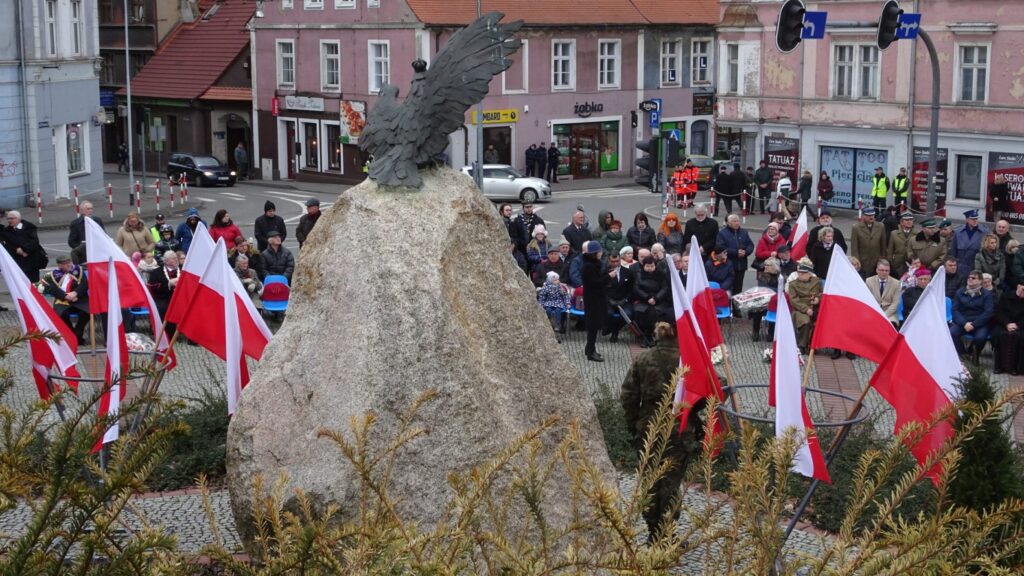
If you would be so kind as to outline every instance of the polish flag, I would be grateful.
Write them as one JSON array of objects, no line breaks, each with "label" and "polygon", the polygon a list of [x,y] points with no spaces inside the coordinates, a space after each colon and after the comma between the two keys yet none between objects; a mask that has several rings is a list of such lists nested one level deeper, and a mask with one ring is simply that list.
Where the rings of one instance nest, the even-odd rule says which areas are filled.
[{"label": "polish flag", "polygon": [[[243,388],[248,384],[249,376],[244,353],[243,332],[239,319],[239,299],[233,286],[241,283],[228,263],[224,240],[219,238],[192,298],[186,308],[189,312],[178,326],[178,330],[225,361],[227,366],[227,382],[228,414],[234,413]],[[266,328],[260,317],[256,315],[256,319]]]},{"label": "polish flag", "polygon": [[[107,418],[110,423],[102,437],[93,448],[93,452],[98,452],[103,445],[115,441],[119,436],[118,416],[120,405],[126,395],[126,378],[129,368],[129,357],[120,305],[117,283],[108,283],[108,299],[109,307],[106,340],[106,353],[107,357],[104,376],[104,389],[98,408],[98,418]],[[108,266],[108,275],[117,276],[115,261],[110,258]]]},{"label": "polish flag", "polygon": [[864,282],[849,261],[841,247],[834,245],[811,345],[812,348],[836,348],[850,352],[880,364],[895,342],[897,333]]},{"label": "polish flag", "polygon": [[118,295],[118,305],[125,307],[144,307],[148,309],[154,338],[160,338],[156,345],[158,351],[171,354],[169,370],[176,364],[173,355],[169,350],[169,344],[158,309],[137,268],[118,246],[110,239],[99,225],[90,218],[85,218],[87,264],[89,277],[90,310],[94,314],[109,312],[108,295],[109,261],[113,259]]},{"label": "polish flag", "polygon": [[[684,402],[688,405],[681,414],[680,432],[685,428],[690,408],[701,399],[714,396],[720,401],[725,398],[716,373],[713,368],[709,352],[693,310],[690,305],[689,298],[677,273],[670,273],[676,322],[677,339],[680,355],[680,365],[689,367],[689,371],[684,383],[681,379],[675,391],[676,404]],[[714,428],[719,429],[722,421],[717,420]]]},{"label": "polish flag", "polygon": [[831,483],[820,445],[807,409],[801,384],[799,351],[788,303],[784,293],[784,279],[779,277],[779,295],[772,364],[771,382],[774,386],[776,438],[782,438],[790,427],[798,431],[799,444],[793,458],[792,470],[810,478],[814,478],[827,483]]},{"label": "polish flag", "polygon": [[[946,322],[945,297],[945,269],[940,267],[914,307],[889,352],[880,364],[869,383],[896,411],[896,433],[907,423],[914,422],[929,426],[936,413],[948,408],[957,396],[956,382],[964,372]],[[931,453],[954,435],[952,423],[948,420],[937,423],[911,450],[918,462],[923,464]],[[928,472],[933,482],[938,482],[937,469]]]},{"label": "polish flag", "polygon": [[[37,339],[29,342],[29,354],[33,369],[32,373],[40,399],[47,400],[51,396],[47,383],[51,371],[55,366],[59,374],[68,377],[80,377],[76,367],[78,342],[74,334],[35,287],[6,250],[0,248],[0,270],[14,302],[23,333],[44,332],[60,333],[61,338],[59,342],[48,339]],[[70,386],[77,391],[77,381],[67,381]]]},{"label": "polish flag", "polygon": [[[690,244],[690,259],[688,279],[685,289],[686,296],[692,305],[692,310],[708,351],[722,344],[723,339],[709,283],[698,243],[693,239]],[[677,271],[672,268],[669,273],[679,279]]]},{"label": "polish flag", "polygon": [[796,261],[807,255],[807,246],[809,238],[807,207],[804,206],[797,220],[797,224],[792,232],[789,240],[791,247],[791,258]]},{"label": "polish flag", "polygon": [[[182,324],[187,316],[194,313],[190,304],[200,289],[200,280],[213,257],[215,244],[205,225],[200,222],[195,230],[190,248],[167,311],[167,321]],[[236,313],[238,319],[235,323],[239,325],[242,332],[243,352],[251,358],[260,359],[264,349],[271,339],[272,335],[248,294],[232,270],[227,266],[230,276],[236,280],[230,286],[236,297]],[[207,329],[216,333],[209,335],[209,343],[216,347],[223,346],[224,334],[222,325],[218,322],[208,324]],[[204,335],[200,334],[198,339],[185,332],[189,338],[199,343]],[[215,291],[211,295],[222,299],[221,293]],[[227,265],[226,253],[223,261]]]}]

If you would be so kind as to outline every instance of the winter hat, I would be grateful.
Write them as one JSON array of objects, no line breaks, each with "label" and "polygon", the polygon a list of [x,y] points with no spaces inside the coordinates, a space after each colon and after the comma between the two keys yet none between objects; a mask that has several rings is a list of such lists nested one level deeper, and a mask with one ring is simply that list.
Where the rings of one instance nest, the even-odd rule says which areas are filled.
[{"label": "winter hat", "polygon": [[630,246],[626,246],[622,247],[619,252],[620,256],[624,256],[625,254],[630,253],[630,254],[634,253],[634,249]]},{"label": "winter hat", "polygon": [[542,225],[538,225],[534,228],[533,233],[534,238],[540,234],[542,234],[546,236],[548,234],[546,228]]},{"label": "winter hat", "polygon": [[138,265],[142,258],[142,256],[141,252],[137,251],[131,255],[131,259],[134,265]]},{"label": "winter hat", "polygon": [[547,252],[549,253],[554,252],[559,252],[559,248],[557,246],[553,244],[549,244]]},{"label": "winter hat", "polygon": [[186,219],[194,217],[198,218],[199,217],[198,210],[193,207],[188,209],[186,213]]},{"label": "winter hat", "polygon": [[275,210],[276,212],[276,205],[271,201],[269,200],[265,202],[264,207],[264,212],[270,211],[271,210]]},{"label": "winter hat", "polygon": [[798,266],[797,271],[800,272],[804,272],[808,273],[813,272],[813,268],[811,265],[801,262]]},{"label": "winter hat", "polygon": [[320,206],[320,202],[318,199],[314,198],[310,198],[305,203],[306,207],[311,207],[315,206],[318,207]]},{"label": "winter hat", "polygon": [[597,254],[602,252],[602,247],[600,243],[595,241],[589,241],[586,246],[585,251],[586,254]]},{"label": "winter hat", "polygon": [[568,246],[572,244],[569,241],[563,237],[559,239],[558,245],[560,246],[564,245]]},{"label": "winter hat", "polygon": [[549,271],[548,273],[547,271],[546,278],[547,282],[552,282],[552,283],[559,280],[560,278],[558,273],[553,271]]},{"label": "winter hat", "polygon": [[933,276],[931,272],[927,267],[922,267],[914,272],[915,277],[921,277],[925,276],[930,277]]}]

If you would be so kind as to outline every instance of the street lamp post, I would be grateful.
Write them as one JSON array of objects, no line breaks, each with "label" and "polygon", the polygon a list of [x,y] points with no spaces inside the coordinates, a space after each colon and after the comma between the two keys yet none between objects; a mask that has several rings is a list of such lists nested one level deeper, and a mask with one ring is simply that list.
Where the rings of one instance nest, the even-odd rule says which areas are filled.
[{"label": "street lamp post", "polygon": [[[483,98],[477,105],[476,122],[476,157],[475,162],[476,166],[473,171],[474,179],[478,188],[482,190],[483,177],[482,175],[484,155],[483,150],[483,123],[484,113]],[[481,4],[481,0],[477,0],[476,4],[477,18],[479,19],[482,11]]]},{"label": "street lamp post", "polygon": [[126,132],[128,156],[128,179],[130,190],[134,181],[133,148],[133,135],[131,83],[130,81],[131,71],[131,62],[129,48],[129,4],[128,0],[123,0],[124,37],[126,94]]}]

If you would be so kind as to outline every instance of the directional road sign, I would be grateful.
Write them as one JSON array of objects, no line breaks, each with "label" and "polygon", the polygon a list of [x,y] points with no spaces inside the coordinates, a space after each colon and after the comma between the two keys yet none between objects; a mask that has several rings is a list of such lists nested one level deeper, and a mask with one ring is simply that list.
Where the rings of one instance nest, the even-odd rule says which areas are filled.
[{"label": "directional road sign", "polygon": [[896,39],[916,39],[921,22],[922,15],[919,13],[904,13],[900,15],[895,33]]},{"label": "directional road sign", "polygon": [[826,32],[827,12],[811,12],[809,11],[804,13],[803,28],[801,35],[801,39],[823,39]]}]

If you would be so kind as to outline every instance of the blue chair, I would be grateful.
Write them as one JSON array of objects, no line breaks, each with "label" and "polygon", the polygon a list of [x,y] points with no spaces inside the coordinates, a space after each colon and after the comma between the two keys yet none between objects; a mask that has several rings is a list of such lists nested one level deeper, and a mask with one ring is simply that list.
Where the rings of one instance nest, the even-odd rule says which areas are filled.
[{"label": "blue chair", "polygon": [[263,282],[264,286],[271,284],[277,283],[281,283],[285,285],[291,287],[287,277],[283,275],[269,275],[265,277]]},{"label": "blue chair", "polygon": [[946,318],[947,324],[952,323],[952,300],[948,296],[945,300],[946,306]]},{"label": "blue chair", "polygon": [[264,311],[273,314],[283,313],[287,310],[290,297],[290,290],[287,278],[281,275],[268,275],[264,281],[264,288],[261,300]]},{"label": "blue chair", "polygon": [[717,289],[721,289],[720,283],[712,281],[709,281],[709,287],[712,288]]},{"label": "blue chair", "polygon": [[128,309],[129,316],[126,320],[128,321],[128,326],[125,327],[133,332],[135,329],[135,323],[138,318],[141,318],[150,323],[150,313],[147,307],[129,307]]},{"label": "blue chair", "polygon": [[777,311],[773,310],[766,311],[763,321],[770,323],[777,323]]},{"label": "blue chair", "polygon": [[[904,303],[901,296],[898,304],[897,313],[897,318],[901,323],[904,319]],[[949,310],[949,314],[946,315],[951,318],[951,304],[947,297],[947,309]]]}]

